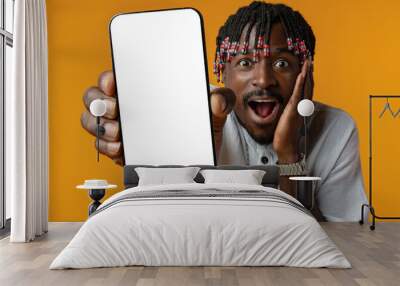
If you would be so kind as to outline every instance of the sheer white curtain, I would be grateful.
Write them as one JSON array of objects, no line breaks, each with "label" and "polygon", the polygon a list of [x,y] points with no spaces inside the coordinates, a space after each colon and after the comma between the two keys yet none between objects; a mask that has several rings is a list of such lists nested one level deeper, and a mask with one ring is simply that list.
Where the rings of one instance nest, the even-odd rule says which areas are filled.
[{"label": "sheer white curtain", "polygon": [[14,60],[13,81],[12,85],[13,91],[10,97],[6,99],[6,187],[11,189],[11,231],[10,242],[28,242],[47,231],[48,223],[48,128],[47,45],[46,0],[15,0],[15,6],[13,52]]}]

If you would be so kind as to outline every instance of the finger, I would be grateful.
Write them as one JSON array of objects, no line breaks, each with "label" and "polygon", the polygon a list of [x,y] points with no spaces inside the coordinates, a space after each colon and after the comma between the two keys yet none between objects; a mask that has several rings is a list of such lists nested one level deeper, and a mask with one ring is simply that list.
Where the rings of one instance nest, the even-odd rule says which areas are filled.
[{"label": "finger", "polygon": [[[119,122],[115,120],[109,120],[104,118],[100,118],[100,126],[104,128],[104,130],[103,134],[99,134],[99,138],[100,138],[107,141],[116,142],[120,141],[120,133]],[[93,135],[96,136],[96,131],[97,127],[96,118],[87,111],[86,111],[82,113],[81,118],[81,124],[83,128]]]},{"label": "finger", "polygon": [[120,157],[114,158],[113,159],[114,162],[119,165],[121,166],[125,165],[123,163],[123,158],[121,155]]},{"label": "finger", "polygon": [[89,87],[91,88],[87,89],[85,93],[83,98],[84,104],[87,110],[90,111],[90,105],[93,100],[98,99],[103,99],[106,105],[106,112],[104,116],[105,117],[109,119],[114,119],[118,117],[118,109],[115,98],[106,95],[97,87]]},{"label": "finger", "polygon": [[309,67],[305,81],[304,94],[304,98],[307,99],[312,100],[313,96],[314,81],[313,76],[313,64],[310,60],[309,65]]},{"label": "finger", "polygon": [[308,61],[306,60],[302,67],[302,69],[300,73],[298,74],[293,92],[288,104],[297,106],[297,104],[301,99],[303,92],[305,79],[307,72],[308,65]]},{"label": "finger", "polygon": [[98,81],[98,85],[100,89],[104,94],[108,96],[115,97],[116,95],[116,89],[114,76],[113,71],[104,71],[99,77]]},{"label": "finger", "polygon": [[234,106],[236,101],[234,92],[231,89],[227,88],[217,88],[211,91],[211,93],[210,104],[211,102],[211,108],[213,115],[219,118],[225,118],[232,110]]},{"label": "finger", "polygon": [[232,110],[235,104],[235,94],[231,89],[227,88],[217,88],[211,91],[210,101],[212,112],[212,123],[215,147],[215,151],[218,158],[219,153],[222,142],[222,134],[223,128],[227,118],[227,116]]},{"label": "finger", "polygon": [[100,139],[99,140],[99,144],[97,147],[97,142],[95,139],[95,146],[101,154],[103,154],[114,160],[114,159],[119,160],[122,154],[122,146],[121,142],[110,142]]}]

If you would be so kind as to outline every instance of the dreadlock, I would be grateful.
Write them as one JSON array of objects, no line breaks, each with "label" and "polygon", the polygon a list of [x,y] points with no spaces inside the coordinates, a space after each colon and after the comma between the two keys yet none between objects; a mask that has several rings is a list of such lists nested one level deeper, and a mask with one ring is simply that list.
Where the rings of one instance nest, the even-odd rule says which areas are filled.
[{"label": "dreadlock", "polygon": [[[294,54],[298,56],[301,63],[309,56],[313,58],[315,47],[315,37],[310,26],[299,12],[283,4],[272,4],[259,1],[254,1],[248,6],[239,8],[236,14],[230,16],[225,23],[220,29],[216,41],[216,50],[214,64],[214,73],[217,77],[217,82],[221,81],[221,73],[226,62],[230,62],[232,57],[236,56],[238,52],[242,54],[247,54],[249,49],[249,41],[251,30],[256,26],[256,32],[255,41],[253,49],[253,56],[254,62],[259,55],[270,56],[270,36],[272,24],[279,22],[282,24],[287,38],[288,49],[293,50]],[[249,25],[244,37],[244,41],[239,51],[240,43],[240,38],[246,25]]]}]

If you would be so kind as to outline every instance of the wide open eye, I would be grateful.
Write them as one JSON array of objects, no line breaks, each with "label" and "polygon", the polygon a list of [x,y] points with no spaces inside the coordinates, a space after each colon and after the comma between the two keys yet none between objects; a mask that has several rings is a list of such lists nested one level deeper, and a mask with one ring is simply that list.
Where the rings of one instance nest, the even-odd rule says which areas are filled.
[{"label": "wide open eye", "polygon": [[241,67],[250,67],[252,65],[252,61],[250,59],[244,58],[242,59],[240,59],[237,64],[238,65]]},{"label": "wide open eye", "polygon": [[289,65],[288,61],[281,59],[278,60],[273,63],[274,68],[282,69],[283,68],[287,68]]}]

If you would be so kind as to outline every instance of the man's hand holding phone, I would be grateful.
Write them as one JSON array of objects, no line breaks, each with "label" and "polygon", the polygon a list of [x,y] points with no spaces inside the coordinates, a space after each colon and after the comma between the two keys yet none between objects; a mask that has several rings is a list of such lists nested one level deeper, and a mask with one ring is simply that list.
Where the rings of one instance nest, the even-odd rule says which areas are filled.
[{"label": "man's hand holding phone", "polygon": [[[100,122],[101,128],[99,144],[99,152],[110,158],[119,165],[123,165],[123,152],[121,134],[118,117],[119,117],[119,112],[116,100],[116,88],[114,76],[112,71],[104,71],[99,77],[98,82],[98,86],[87,89],[83,97],[84,104],[86,109],[81,116],[81,121],[82,127],[92,135],[96,137],[96,118],[89,112],[90,103],[96,99],[103,99],[106,104],[106,112],[104,116],[100,118]],[[212,113],[212,121],[216,153],[218,159],[219,152],[222,142],[222,132],[227,116],[232,110],[235,103],[235,96],[232,90],[227,88],[216,88],[211,91],[210,101]]]}]

